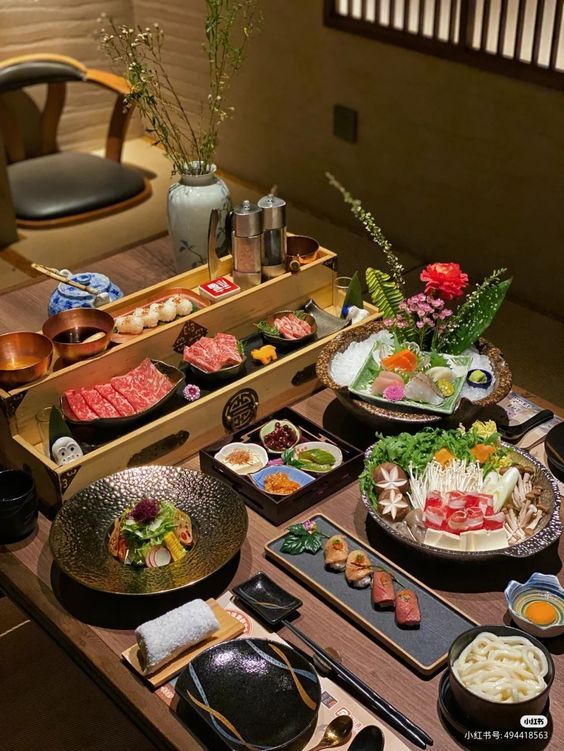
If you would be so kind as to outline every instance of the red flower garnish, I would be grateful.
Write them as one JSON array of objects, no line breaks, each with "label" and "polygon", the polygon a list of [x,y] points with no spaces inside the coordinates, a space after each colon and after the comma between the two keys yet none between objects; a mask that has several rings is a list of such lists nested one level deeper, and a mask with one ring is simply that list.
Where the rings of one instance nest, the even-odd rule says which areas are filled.
[{"label": "red flower garnish", "polygon": [[436,263],[428,265],[421,273],[420,280],[426,283],[425,290],[426,295],[436,291],[443,299],[450,300],[461,296],[468,283],[468,275],[461,271],[459,264],[455,263]]}]

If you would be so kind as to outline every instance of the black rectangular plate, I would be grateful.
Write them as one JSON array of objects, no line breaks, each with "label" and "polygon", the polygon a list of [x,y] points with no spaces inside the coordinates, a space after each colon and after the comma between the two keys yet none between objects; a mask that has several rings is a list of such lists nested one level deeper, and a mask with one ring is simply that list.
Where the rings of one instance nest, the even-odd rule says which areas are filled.
[{"label": "black rectangular plate", "polygon": [[[341,489],[357,479],[363,463],[363,452],[289,408],[283,408],[248,427],[226,437],[200,451],[200,464],[202,471],[216,476],[226,481],[240,493],[248,505],[275,525],[279,525]],[[343,452],[343,463],[333,470],[321,475],[313,475],[315,480],[289,496],[271,496],[256,486],[249,477],[239,475],[224,465],[215,461],[215,454],[226,445],[232,442],[261,443],[259,435],[261,427],[272,419],[281,420],[288,420],[301,430],[301,441],[326,441],[337,446]]]},{"label": "black rectangular plate", "polygon": [[256,575],[232,589],[233,593],[238,597],[263,619],[269,626],[274,626],[303,605],[302,601],[285,591],[263,572],[259,571]]},{"label": "black rectangular plate", "polygon": [[323,553],[312,554],[304,553],[294,556],[280,552],[284,535],[279,536],[265,545],[266,554],[306,584],[317,594],[343,612],[372,636],[383,643],[419,672],[425,675],[432,674],[446,663],[449,648],[456,637],[477,624],[469,617],[442,598],[421,582],[339,526],[323,514],[317,514],[310,518],[317,523],[319,531],[329,536],[340,534],[346,539],[350,550],[360,549],[366,553],[373,564],[391,571],[398,580],[395,584],[396,591],[401,587],[412,589],[417,595],[421,612],[421,626],[417,629],[402,629],[396,625],[394,611],[378,610],[374,609],[371,602],[371,588],[356,589],[349,586],[343,574],[325,570]]}]

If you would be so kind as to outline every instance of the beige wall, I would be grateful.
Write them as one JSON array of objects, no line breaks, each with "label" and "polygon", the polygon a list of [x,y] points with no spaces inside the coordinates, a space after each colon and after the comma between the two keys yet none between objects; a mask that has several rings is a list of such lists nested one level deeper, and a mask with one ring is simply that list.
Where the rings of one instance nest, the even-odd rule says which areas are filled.
[{"label": "beige wall", "polygon": [[[102,0],[97,2],[78,0],[0,0],[0,58],[4,59],[13,56],[41,52],[66,54],[79,60],[90,67],[108,69],[108,62],[103,53],[97,49],[97,44],[93,37],[97,17],[104,11],[121,22],[131,22],[133,17],[131,0]],[[113,95],[94,86],[76,83],[68,85],[66,108],[61,121],[59,142],[61,147],[87,149],[100,147],[104,141],[114,100]],[[134,135],[143,132],[139,120],[134,120],[129,134]],[[42,96],[41,87],[34,87],[33,93],[40,102]]]},{"label": "beige wall", "polygon": [[[343,223],[353,222],[336,193],[327,186],[323,173],[329,169],[366,203],[396,247],[427,259],[461,260],[472,274],[482,274],[503,264],[517,271],[512,294],[560,314],[564,235],[564,94],[323,27],[321,0],[263,0],[264,20],[262,32],[250,45],[248,59],[234,87],[235,119],[225,127],[218,161],[226,170],[263,185],[278,183],[281,194]],[[339,102],[359,111],[359,143],[345,143],[332,135],[332,107]],[[342,247],[340,252],[354,255],[355,247]],[[359,265],[378,259],[364,256]]]}]

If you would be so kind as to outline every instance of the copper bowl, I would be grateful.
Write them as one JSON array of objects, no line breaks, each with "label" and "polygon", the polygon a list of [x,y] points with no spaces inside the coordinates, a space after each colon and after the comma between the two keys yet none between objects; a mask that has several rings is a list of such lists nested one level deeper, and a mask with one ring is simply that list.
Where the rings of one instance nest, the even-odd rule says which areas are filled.
[{"label": "copper bowl", "polygon": [[289,271],[299,270],[300,265],[305,265],[314,261],[317,257],[320,245],[318,241],[311,237],[303,235],[288,235],[287,240],[287,249],[286,266]]},{"label": "copper bowl", "polygon": [[[76,308],[69,310],[63,311],[50,317],[43,325],[43,334],[51,340],[58,355],[67,362],[72,363],[92,357],[105,351],[109,345],[114,328],[114,318],[107,312],[93,308]],[[57,337],[68,332],[70,341],[57,341]],[[80,341],[80,329],[87,334],[89,329],[93,333]],[[76,340],[72,341],[73,336]]]},{"label": "copper bowl", "polygon": [[0,336],[0,383],[7,388],[11,388],[37,380],[44,376],[50,368],[53,349],[52,343],[47,337],[35,332],[11,332]]}]

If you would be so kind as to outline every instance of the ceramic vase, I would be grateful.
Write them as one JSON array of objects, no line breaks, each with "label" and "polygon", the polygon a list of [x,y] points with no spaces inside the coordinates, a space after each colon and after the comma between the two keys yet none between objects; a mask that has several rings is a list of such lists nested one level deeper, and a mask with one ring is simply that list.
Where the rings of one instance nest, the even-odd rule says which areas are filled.
[{"label": "ceramic vase", "polygon": [[170,187],[168,195],[168,222],[177,273],[179,273],[207,263],[208,255],[208,233],[211,211],[216,208],[220,213],[216,235],[216,250],[220,256],[226,254],[228,247],[228,239],[226,231],[226,219],[232,205],[229,190],[224,181],[215,175],[216,168],[214,164],[206,174],[183,174],[178,181]]}]

